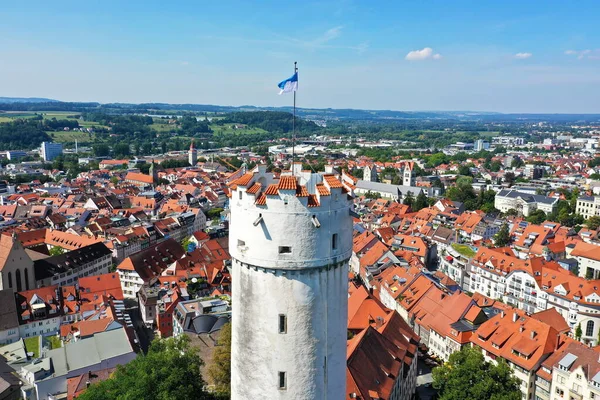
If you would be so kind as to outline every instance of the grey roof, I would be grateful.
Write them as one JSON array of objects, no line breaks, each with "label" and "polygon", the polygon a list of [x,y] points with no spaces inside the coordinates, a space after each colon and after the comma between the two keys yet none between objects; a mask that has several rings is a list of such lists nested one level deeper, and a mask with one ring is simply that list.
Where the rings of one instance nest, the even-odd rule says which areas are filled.
[{"label": "grey roof", "polygon": [[12,289],[5,289],[0,291],[0,331],[4,331],[13,328],[17,328],[19,324],[14,293]]},{"label": "grey roof", "polygon": [[98,333],[91,337],[67,344],[63,347],[56,349],[50,350],[46,353],[46,357],[52,361],[53,372],[53,376],[62,376],[71,371],[96,365],[105,360],[130,353],[134,353],[124,328]]},{"label": "grey roof", "polygon": [[407,186],[401,185],[395,185],[377,182],[366,181],[362,180],[357,181],[356,188],[360,189],[386,193],[389,193],[395,195],[404,195],[410,192],[415,196],[422,192],[422,188],[418,187]]},{"label": "grey roof", "polygon": [[510,189],[504,189],[499,192],[496,196],[501,197],[506,197],[515,199],[520,198],[528,203],[540,203],[551,204],[555,203],[559,200],[557,199],[541,195],[534,195]]},{"label": "grey roof", "polygon": [[569,353],[563,357],[559,362],[559,366],[560,366],[568,370],[575,361],[577,360],[577,356],[576,356],[571,353]]},{"label": "grey roof", "polygon": [[600,384],[600,371],[597,373],[596,373],[592,379],[595,383]]},{"label": "grey roof", "polygon": [[193,318],[190,322],[190,325],[184,330],[189,332],[193,332],[197,334],[206,333],[212,333],[220,330],[222,326],[230,320],[229,315],[225,315],[217,316],[213,314],[203,314]]},{"label": "grey roof", "polygon": [[9,363],[21,362],[27,359],[26,351],[23,339],[16,342],[0,347],[0,356],[2,357]]}]

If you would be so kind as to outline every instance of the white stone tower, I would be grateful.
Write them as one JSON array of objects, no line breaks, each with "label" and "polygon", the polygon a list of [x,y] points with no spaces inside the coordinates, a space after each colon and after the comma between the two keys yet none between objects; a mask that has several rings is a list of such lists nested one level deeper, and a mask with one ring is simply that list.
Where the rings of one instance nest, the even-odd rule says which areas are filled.
[{"label": "white stone tower", "polygon": [[191,166],[195,166],[197,163],[197,151],[194,145],[194,140],[192,140],[190,146],[188,154],[188,161]]},{"label": "white stone tower", "polygon": [[415,179],[414,175],[413,177],[413,172],[414,162],[410,161],[404,163],[403,180],[403,185],[406,186],[416,186]]},{"label": "white stone tower", "polygon": [[232,256],[232,351],[231,362],[232,384],[232,399],[312,399],[343,400],[345,395],[346,365],[348,261],[352,250],[352,199],[337,177],[301,171],[299,165],[293,176],[289,173],[276,180],[261,165],[231,183],[229,250]]}]

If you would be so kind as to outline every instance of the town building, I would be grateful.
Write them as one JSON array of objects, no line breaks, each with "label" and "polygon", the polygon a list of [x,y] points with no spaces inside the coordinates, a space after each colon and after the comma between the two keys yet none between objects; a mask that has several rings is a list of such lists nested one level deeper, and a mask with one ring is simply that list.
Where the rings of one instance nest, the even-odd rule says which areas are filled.
[{"label": "town building", "polygon": [[583,344],[574,341],[563,346],[544,361],[541,367],[537,372],[535,392],[536,400],[569,399],[593,400],[600,398],[600,363],[597,350]]},{"label": "town building", "polygon": [[47,142],[42,142],[41,147],[41,155],[44,161],[48,162],[53,160],[59,156],[63,154],[63,147],[61,143]]},{"label": "town building", "polygon": [[93,275],[107,274],[112,263],[112,252],[102,243],[95,243],[65,253],[45,258],[38,259],[34,261],[34,266],[36,283],[36,287],[55,285],[65,286],[73,284],[77,282],[78,278]]},{"label": "town building", "polygon": [[125,298],[136,298],[137,293],[145,283],[153,284],[167,267],[184,256],[185,252],[180,244],[175,240],[171,238],[130,256],[123,260],[117,267],[123,291]]},{"label": "town building", "polygon": [[0,290],[11,288],[16,292],[35,288],[35,279],[34,264],[30,257],[21,243],[16,237],[16,235],[4,234],[0,234]]},{"label": "town building", "polygon": [[533,399],[536,391],[536,373],[548,357],[565,345],[567,339],[556,329],[548,323],[536,319],[535,315],[529,316],[525,312],[514,310],[499,313],[481,325],[471,338],[473,346],[481,349],[487,361],[494,361],[500,358],[505,360],[511,368],[515,376],[520,382],[520,388],[524,399]]},{"label": "town building", "polygon": [[0,291],[0,347],[17,341],[20,337],[19,330],[19,320],[15,300],[13,289],[5,289]]},{"label": "town building", "polygon": [[582,215],[586,220],[594,216],[600,216],[600,196],[581,196],[577,199],[576,208],[576,213]]},{"label": "town building", "polygon": [[254,398],[305,399],[340,398],[346,389],[346,362],[347,264],[352,252],[352,199],[337,176],[316,174],[301,170],[301,165],[293,165],[293,171],[275,180],[263,164],[231,183],[229,248],[232,258],[232,322],[231,389],[233,398]]},{"label": "town building", "polygon": [[542,195],[529,194],[510,189],[504,189],[496,194],[494,204],[495,208],[503,212],[513,209],[517,211],[520,215],[528,216],[537,210],[545,211],[546,215],[555,211],[558,203],[558,199],[549,197]]},{"label": "town building", "polygon": [[126,364],[136,357],[126,331],[122,328],[96,334],[91,337],[66,344],[62,347],[56,349],[48,350],[45,355],[35,362],[22,366],[19,372],[20,376],[33,388],[26,394],[37,400],[53,400],[68,392],[67,383],[68,378],[76,377],[85,374],[91,374],[99,370],[115,367]]}]

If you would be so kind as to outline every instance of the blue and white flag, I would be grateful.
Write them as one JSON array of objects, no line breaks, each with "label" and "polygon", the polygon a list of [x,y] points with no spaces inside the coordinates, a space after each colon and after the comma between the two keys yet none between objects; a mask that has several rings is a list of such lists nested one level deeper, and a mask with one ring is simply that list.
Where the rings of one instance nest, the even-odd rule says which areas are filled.
[{"label": "blue and white flag", "polygon": [[297,91],[298,87],[298,72],[295,72],[295,74],[289,78],[279,83],[278,86],[281,89],[279,94],[293,92]]}]

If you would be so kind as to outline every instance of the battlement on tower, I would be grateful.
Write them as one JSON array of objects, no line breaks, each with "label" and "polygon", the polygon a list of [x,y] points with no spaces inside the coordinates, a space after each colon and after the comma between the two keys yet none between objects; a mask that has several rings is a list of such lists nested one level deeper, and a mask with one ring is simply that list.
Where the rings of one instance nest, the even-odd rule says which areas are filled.
[{"label": "battlement on tower", "polygon": [[352,188],[341,180],[340,176],[325,173],[321,174],[301,170],[285,172],[278,178],[273,177],[273,174],[267,173],[265,166],[258,166],[251,171],[230,183],[231,192],[229,196],[233,201],[243,201],[247,204],[251,203],[258,208],[268,208],[282,202],[288,203],[294,200],[307,209],[329,208],[332,198],[335,203],[341,201],[351,203],[353,198]]},{"label": "battlement on tower", "polygon": [[233,258],[249,265],[266,268],[301,269],[331,265],[347,260],[351,256],[353,200],[351,188],[341,181],[341,177],[330,173],[319,174],[300,170],[300,164],[296,169],[276,177],[266,171],[265,166],[259,166],[230,183],[229,219],[230,225],[230,252]]}]

